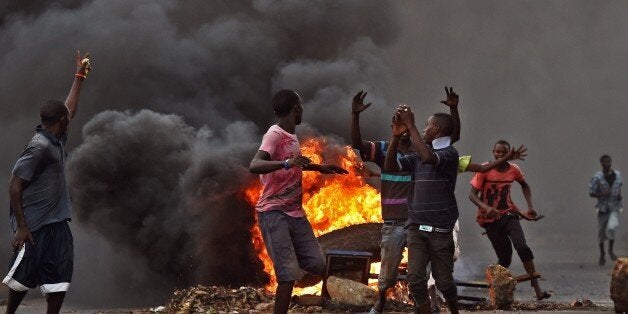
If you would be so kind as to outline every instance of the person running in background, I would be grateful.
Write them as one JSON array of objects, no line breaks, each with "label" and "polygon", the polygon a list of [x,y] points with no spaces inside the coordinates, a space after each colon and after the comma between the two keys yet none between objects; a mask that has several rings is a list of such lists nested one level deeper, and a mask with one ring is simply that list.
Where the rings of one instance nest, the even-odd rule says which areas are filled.
[{"label": "person running in background", "polygon": [[619,212],[623,210],[622,203],[621,187],[623,183],[620,172],[611,168],[612,160],[609,155],[603,155],[600,159],[602,170],[595,173],[589,185],[589,195],[597,199],[596,205],[598,221],[598,237],[600,252],[599,265],[602,266],[606,263],[604,247],[604,242],[608,239],[609,245],[608,252],[611,260],[614,261],[618,258],[613,251],[613,247],[615,239],[615,230],[619,223]]},{"label": "person running in background", "polygon": [[260,147],[251,162],[249,169],[251,173],[260,174],[260,179],[263,185],[263,192],[255,207],[258,215],[258,221],[266,248],[272,260],[278,284],[275,296],[274,313],[287,313],[291,298],[294,281],[301,279],[302,269],[313,274],[322,276],[326,267],[323,253],[302,207],[302,170],[316,171],[326,174],[347,174],[347,171],[338,166],[313,164],[308,157],[302,156],[298,139],[295,133],[296,126],[300,124],[303,110],[301,98],[294,90],[281,90],[272,97],[273,111],[278,123],[271,126],[264,136]]},{"label": "person running in background", "polygon": [[[516,180],[521,186],[528,209],[526,216],[535,218],[537,214],[534,209],[531,198],[531,190],[524,177],[523,173],[516,164],[505,163],[485,173],[476,173],[471,181],[471,190],[469,196],[471,201],[478,206],[477,221],[481,227],[485,228],[489,239],[497,255],[499,265],[508,268],[511,263],[513,245],[517,252],[527,273],[532,276],[531,284],[535,291],[537,300],[541,300],[552,296],[540,288],[538,281],[534,276],[535,272],[534,257],[532,252],[527,243],[519,221],[519,210],[512,201],[511,197],[512,183]],[[500,140],[494,145],[493,152],[495,159],[501,158],[511,150],[510,144],[504,140]]]}]

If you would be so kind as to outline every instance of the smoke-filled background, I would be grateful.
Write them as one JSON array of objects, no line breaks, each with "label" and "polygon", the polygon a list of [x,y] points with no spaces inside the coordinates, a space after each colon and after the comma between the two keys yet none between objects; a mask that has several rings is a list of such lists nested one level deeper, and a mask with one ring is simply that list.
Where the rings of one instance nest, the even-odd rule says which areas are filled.
[{"label": "smoke-filled background", "polygon": [[[114,1],[10,1],[0,5],[0,98],[4,109],[0,115],[6,148],[0,157],[6,181],[14,162],[38,122],[38,107],[48,98],[64,99],[71,84],[75,49],[90,50],[94,70],[84,84],[78,115],[70,127],[70,160],[67,167],[74,207],[75,276],[68,302],[91,306],[125,306],[163,302],[173,288],[194,284],[261,284],[265,279],[250,247],[248,231],[253,221],[250,207],[243,202],[240,190],[253,178],[246,169],[273,117],[269,101],[273,92],[283,88],[297,89],[305,101],[304,130],[348,140],[350,101],[354,93],[363,88],[374,105],[362,115],[363,137],[370,139],[389,138],[389,116],[399,102],[412,104],[420,127],[430,113],[446,110],[437,102],[444,97],[443,85],[452,85],[461,96],[462,140],[456,146],[461,153],[473,155],[475,161],[489,160],[492,143],[501,138],[529,147],[530,157],[521,163],[533,191],[533,200],[546,219],[525,226],[531,248],[562,254],[537,253],[541,271],[548,271],[570,251],[581,251],[579,263],[594,264],[597,258],[595,216],[586,188],[589,178],[599,167],[599,155],[609,153],[616,169],[628,171],[625,124],[628,113],[626,102],[628,39],[627,3],[575,1],[565,2],[441,1],[437,2],[333,1]],[[487,239],[482,238],[474,220],[475,209],[467,199],[469,175],[460,176],[457,190],[463,230],[463,256],[456,273],[469,277],[482,276],[482,266],[495,259]],[[0,258],[8,261],[10,233],[6,216],[0,222],[7,225]],[[620,231],[616,251],[627,254],[628,233]],[[464,257],[464,246],[478,249]],[[0,193],[0,198],[8,205],[8,193]]]}]

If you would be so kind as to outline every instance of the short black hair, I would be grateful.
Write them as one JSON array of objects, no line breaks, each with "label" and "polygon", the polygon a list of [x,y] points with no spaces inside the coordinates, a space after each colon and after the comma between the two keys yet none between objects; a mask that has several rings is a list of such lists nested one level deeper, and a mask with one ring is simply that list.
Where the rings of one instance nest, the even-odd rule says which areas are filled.
[{"label": "short black hair", "polygon": [[41,124],[48,125],[53,124],[61,120],[65,116],[69,115],[68,109],[62,101],[56,100],[48,100],[45,104],[41,106],[40,110]]},{"label": "short black hair", "polygon": [[436,113],[432,115],[436,120],[436,123],[440,126],[441,130],[441,133],[445,136],[451,136],[453,132],[453,119],[451,115],[446,113]]},{"label": "short black hair", "polygon": [[275,93],[272,99],[273,113],[278,117],[282,117],[288,115],[294,106],[299,103],[299,96],[296,92],[292,90],[285,89],[279,91]]},{"label": "short black hair", "polygon": [[600,157],[600,162],[601,162],[605,159],[607,159],[612,160],[612,159],[609,155],[605,154]]},{"label": "short black hair", "polygon": [[495,143],[494,147],[498,145],[504,145],[508,147],[509,150],[511,147],[510,143],[505,140],[499,140]]}]

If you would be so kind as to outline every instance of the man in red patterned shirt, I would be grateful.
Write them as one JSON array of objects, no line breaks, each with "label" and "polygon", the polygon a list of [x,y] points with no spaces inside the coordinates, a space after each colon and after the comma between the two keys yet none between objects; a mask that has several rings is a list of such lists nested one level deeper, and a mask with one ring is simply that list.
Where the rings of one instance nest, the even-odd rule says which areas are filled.
[{"label": "man in red patterned shirt", "polygon": [[[472,188],[470,194],[471,201],[478,206],[477,222],[484,228],[498,257],[498,263],[505,267],[510,267],[512,254],[513,245],[523,263],[525,270],[532,276],[535,272],[535,267],[533,261],[533,254],[526,242],[524,234],[519,221],[518,209],[512,201],[511,196],[512,183],[516,181],[520,184],[528,207],[527,216],[535,218],[537,214],[531,200],[531,190],[525,179],[521,169],[516,165],[507,162],[485,173],[476,173],[471,182]],[[495,159],[501,158],[510,151],[510,143],[500,139],[495,145],[493,151]],[[541,290],[537,279],[533,278],[531,282],[538,300],[549,298],[550,294]]]}]

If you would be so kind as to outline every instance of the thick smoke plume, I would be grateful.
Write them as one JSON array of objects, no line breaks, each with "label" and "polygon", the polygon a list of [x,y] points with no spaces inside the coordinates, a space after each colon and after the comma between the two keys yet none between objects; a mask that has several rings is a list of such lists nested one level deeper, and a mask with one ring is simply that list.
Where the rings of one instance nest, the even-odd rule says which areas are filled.
[{"label": "thick smoke plume", "polygon": [[[253,222],[250,209],[238,196],[249,177],[245,168],[246,158],[256,148],[254,126],[244,123],[235,123],[227,127],[225,138],[218,138],[205,128],[197,130],[185,124],[181,117],[144,110],[135,114],[106,111],[95,116],[83,129],[83,143],[75,150],[71,164],[70,179],[74,204],[77,208],[77,218],[106,236],[112,242],[132,249],[134,253],[149,257],[148,267],[179,284],[188,284],[200,279],[219,284],[240,284],[254,281],[259,265],[250,262],[255,260],[255,253],[251,250],[248,230]],[[250,261],[239,263],[234,261]]]},{"label": "thick smoke plume", "polygon": [[[70,147],[80,144],[72,152],[67,166],[76,218],[81,227],[102,235],[111,243],[147,265],[135,271],[159,275],[158,281],[181,285],[196,283],[223,284],[263,283],[265,279],[250,247],[249,230],[253,222],[253,213],[240,194],[244,185],[254,179],[247,171],[248,164],[273,117],[269,101],[274,91],[285,88],[296,89],[304,99],[305,115],[312,133],[347,134],[348,101],[358,89],[369,89],[371,100],[383,103],[385,96],[380,84],[385,77],[385,66],[379,56],[381,48],[393,42],[399,32],[396,3],[379,1],[203,1],[93,0],[35,4],[8,4],[0,7],[0,97],[5,107],[1,117],[8,127],[18,127],[20,135],[8,140],[16,147],[21,146],[36,123],[38,105],[50,97],[62,98],[70,85],[74,49],[89,50],[93,57],[94,70],[84,85],[78,117],[71,124]],[[363,123],[385,126],[386,122],[376,120],[379,109],[374,107],[372,116]],[[91,267],[77,265],[77,285],[81,283],[80,270]],[[89,254],[90,248],[79,247],[76,254]],[[10,164],[14,157],[6,156],[5,163]],[[82,128],[82,144],[78,131]]]}]

